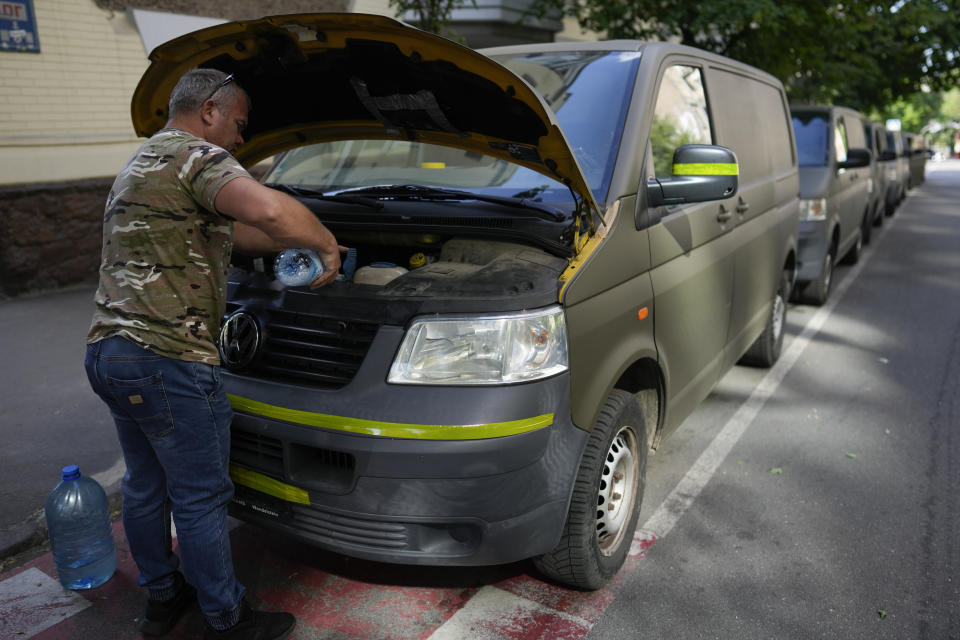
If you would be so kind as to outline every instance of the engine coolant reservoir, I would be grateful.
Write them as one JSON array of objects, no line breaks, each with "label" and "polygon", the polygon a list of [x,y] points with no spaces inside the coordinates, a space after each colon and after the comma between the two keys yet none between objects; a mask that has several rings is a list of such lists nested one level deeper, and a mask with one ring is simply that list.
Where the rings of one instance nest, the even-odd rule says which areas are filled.
[{"label": "engine coolant reservoir", "polygon": [[383,285],[408,272],[406,268],[387,262],[374,262],[367,266],[362,267],[356,270],[353,279],[355,283],[362,284]]}]

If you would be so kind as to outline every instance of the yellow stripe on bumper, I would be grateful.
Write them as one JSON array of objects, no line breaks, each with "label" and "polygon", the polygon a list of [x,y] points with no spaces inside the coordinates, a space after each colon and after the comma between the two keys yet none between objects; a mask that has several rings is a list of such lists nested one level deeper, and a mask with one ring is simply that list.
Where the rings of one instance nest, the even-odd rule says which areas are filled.
[{"label": "yellow stripe on bumper", "polygon": [[504,422],[470,425],[434,425],[394,423],[336,416],[279,407],[227,393],[232,407],[238,411],[302,425],[358,434],[397,438],[433,440],[466,440],[494,438],[521,434],[552,425],[555,414],[545,414],[529,418]]},{"label": "yellow stripe on bumper", "polygon": [[289,502],[310,505],[309,494],[303,489],[283,483],[267,476],[235,465],[230,465],[229,470],[230,476],[234,483],[245,486]]}]

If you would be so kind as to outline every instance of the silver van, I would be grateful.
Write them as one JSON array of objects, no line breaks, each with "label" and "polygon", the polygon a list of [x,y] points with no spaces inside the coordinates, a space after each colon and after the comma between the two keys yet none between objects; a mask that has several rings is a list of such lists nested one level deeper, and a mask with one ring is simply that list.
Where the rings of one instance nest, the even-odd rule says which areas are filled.
[{"label": "silver van", "polygon": [[800,167],[800,185],[801,207],[799,227],[798,292],[800,299],[815,304],[823,304],[828,298],[835,264],[839,258],[854,264],[859,258],[867,225],[872,224],[869,193],[872,155],[867,146],[863,116],[851,109],[834,106],[793,105],[791,111]]},{"label": "silver van", "polygon": [[252,99],[248,142],[237,155],[247,165],[271,158],[263,182],[304,202],[356,255],[356,269],[322,289],[281,286],[273,277],[270,258],[234,257],[220,342],[226,388],[233,407],[231,472],[236,488],[232,511],[238,517],[346,555],[416,565],[487,565],[532,558],[546,577],[581,588],[597,588],[618,571],[631,546],[642,501],[648,450],[677,428],[737,361],[770,366],[780,355],[797,254],[798,168],[785,90],[775,77],[729,59],[674,44],[627,41],[546,44],[476,51],[381,16],[311,13],[224,24],[158,46],[133,99],[134,126],[145,136],[163,126],[169,89],[183,71],[198,64],[233,73]]}]

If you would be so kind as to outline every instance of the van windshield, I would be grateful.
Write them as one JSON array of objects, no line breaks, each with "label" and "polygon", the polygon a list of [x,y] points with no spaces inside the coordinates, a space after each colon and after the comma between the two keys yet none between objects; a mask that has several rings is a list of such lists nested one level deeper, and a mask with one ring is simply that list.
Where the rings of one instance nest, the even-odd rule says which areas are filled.
[{"label": "van windshield", "polygon": [[[489,156],[433,144],[395,140],[345,140],[310,145],[294,149],[282,155],[263,178],[264,182],[308,187],[329,193],[369,186],[414,184],[474,191],[481,194],[559,203],[571,201],[569,189],[559,181],[524,167]],[[552,108],[596,199],[603,200],[613,171],[640,53],[615,51],[565,51],[493,57],[533,87]]]},{"label": "van windshield", "polygon": [[796,140],[799,165],[804,167],[827,166],[829,159],[829,123],[825,116],[819,113],[793,113],[792,120]]}]

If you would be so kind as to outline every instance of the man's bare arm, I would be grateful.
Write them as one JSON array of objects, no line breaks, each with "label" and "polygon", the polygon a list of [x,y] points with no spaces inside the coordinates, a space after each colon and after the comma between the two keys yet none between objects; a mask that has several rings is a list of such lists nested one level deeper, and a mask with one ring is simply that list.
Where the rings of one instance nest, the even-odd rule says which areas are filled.
[{"label": "man's bare arm", "polygon": [[335,278],[340,267],[340,255],[335,237],[316,217],[309,209],[288,195],[262,185],[251,178],[242,177],[229,181],[217,194],[215,202],[218,211],[239,221],[234,230],[240,229],[239,241],[235,240],[238,249],[245,251],[254,251],[266,244],[261,234],[248,233],[241,225],[247,225],[267,236],[275,244],[266,248],[272,250],[301,247],[315,249],[322,257],[326,270],[310,287],[314,288],[326,284]]},{"label": "man's bare arm", "polygon": [[234,227],[234,250],[241,253],[256,255],[279,252],[289,247],[283,246],[264,232],[257,228],[248,224],[240,222],[235,222]]}]

